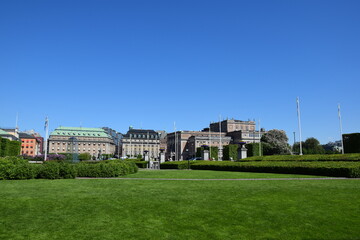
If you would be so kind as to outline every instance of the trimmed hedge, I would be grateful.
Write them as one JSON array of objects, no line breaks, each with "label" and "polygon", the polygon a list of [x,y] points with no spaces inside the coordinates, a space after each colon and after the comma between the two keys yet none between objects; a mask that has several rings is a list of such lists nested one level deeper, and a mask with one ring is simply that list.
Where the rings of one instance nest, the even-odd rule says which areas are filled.
[{"label": "trimmed hedge", "polygon": [[7,179],[32,179],[36,178],[49,179],[60,179],[80,177],[116,177],[138,172],[138,168],[134,162],[126,162],[122,161],[114,162],[107,161],[92,163],[80,163],[76,164],[54,161],[48,161],[41,164],[32,164],[27,162],[26,160],[15,157],[7,157],[5,158],[0,158],[0,180]]},{"label": "trimmed hedge", "polygon": [[191,165],[191,169],[204,170],[232,171],[255,172],[278,173],[295,174],[318,175],[323,176],[344,177],[355,178],[360,177],[360,162],[338,162],[334,161],[330,162],[294,162],[296,161],[289,162],[283,161],[277,162],[273,161],[249,162],[207,161],[195,161],[197,162]]},{"label": "trimmed hedge", "polygon": [[259,161],[360,161],[360,154],[354,153],[356,154],[329,154],[301,155],[282,155],[262,156],[258,156],[250,157],[240,160],[240,162]]},{"label": "trimmed hedge", "polygon": [[160,164],[160,169],[188,169],[188,164],[192,164],[196,161],[168,161],[170,162],[165,162]]},{"label": "trimmed hedge", "polygon": [[238,145],[236,144],[231,144],[224,146],[223,153],[223,159],[226,160],[230,160],[232,157],[232,160],[237,160],[238,158],[238,151],[237,153]]},{"label": "trimmed hedge", "polygon": [[[148,164],[148,162],[147,161],[143,161],[140,159],[125,159],[125,161],[134,162],[137,166],[139,168],[147,168]],[[122,161],[124,160],[119,160]]]},{"label": "trimmed hedge", "polygon": [[346,153],[360,153],[360,133],[354,133],[350,134],[343,134],[342,137],[343,137],[344,151]]},{"label": "trimmed hedge", "polygon": [[17,156],[20,154],[21,146],[21,142],[19,141],[10,141],[9,139],[1,138],[0,136],[0,157],[11,156]]}]

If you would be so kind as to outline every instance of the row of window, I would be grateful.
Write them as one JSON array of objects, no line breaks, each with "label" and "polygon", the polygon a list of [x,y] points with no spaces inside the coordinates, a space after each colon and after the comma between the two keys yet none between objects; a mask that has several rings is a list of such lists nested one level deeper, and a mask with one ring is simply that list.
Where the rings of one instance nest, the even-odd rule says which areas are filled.
[{"label": "row of window", "polygon": [[[55,145],[54,141],[53,143],[52,141],[52,145]],[[87,145],[89,145],[90,147],[91,143],[88,143]],[[63,142],[62,144],[65,145],[67,144]],[[58,147],[60,144],[61,143],[57,143]],[[81,144],[82,143],[78,143],[79,147]],[[85,145],[87,144],[86,143],[83,143],[84,147]],[[93,143],[93,147],[94,146],[97,144]],[[72,144],[70,143],[66,143],[70,145]],[[98,144],[99,147],[101,144],[99,143]],[[105,145],[106,144],[102,144],[104,147]]]},{"label": "row of window", "polygon": [[[94,153],[95,152],[99,151],[99,149],[93,149]],[[72,150],[69,148],[67,148],[67,152],[68,151]],[[65,148],[62,148],[62,151],[65,151]],[[78,151],[81,151],[81,148],[78,148]],[[86,148],[83,148],[83,151],[86,151]],[[58,151],[61,150],[59,147],[57,149]],[[52,149],[53,150],[55,150],[54,146]],[[88,150],[89,151],[91,151],[90,147]],[[106,151],[104,148],[103,151]],[[73,149],[74,151],[75,149],[76,148]]]}]

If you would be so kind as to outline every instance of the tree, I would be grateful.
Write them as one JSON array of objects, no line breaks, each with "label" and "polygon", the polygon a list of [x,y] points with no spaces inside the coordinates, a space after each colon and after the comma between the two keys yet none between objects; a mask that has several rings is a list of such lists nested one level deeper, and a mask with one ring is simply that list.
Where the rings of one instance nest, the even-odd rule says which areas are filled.
[{"label": "tree", "polygon": [[281,154],[285,155],[286,154],[290,154],[290,148],[288,144],[288,138],[285,132],[286,131],[274,129],[270,130],[263,135],[261,139],[262,142],[270,144],[269,145],[269,147],[266,152],[264,148],[264,155],[276,155]]},{"label": "tree", "polygon": [[303,146],[305,150],[305,154],[324,154],[325,152],[324,148],[321,146],[319,141],[315,138],[313,137],[309,137],[311,138],[307,138],[303,145]]},{"label": "tree", "polygon": [[[316,138],[312,137],[308,138],[307,138],[305,142],[301,142],[302,144],[302,153],[305,154],[323,154],[325,153],[325,149],[324,148]],[[293,152],[300,153],[300,143],[298,142],[294,144],[293,148]]]}]

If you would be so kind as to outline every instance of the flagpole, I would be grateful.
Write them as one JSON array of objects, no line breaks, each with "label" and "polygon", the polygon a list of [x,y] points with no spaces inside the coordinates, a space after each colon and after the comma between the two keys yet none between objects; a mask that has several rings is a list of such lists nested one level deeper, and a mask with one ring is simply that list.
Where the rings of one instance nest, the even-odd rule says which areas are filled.
[{"label": "flagpole", "polygon": [[259,126],[259,156],[262,156],[261,151],[261,132],[260,119],[258,120]]},{"label": "flagpole", "polygon": [[210,131],[211,123],[210,121],[209,130],[209,160],[211,160],[211,138]]},{"label": "flagpole", "polygon": [[46,118],[45,123],[45,150],[44,161],[48,160],[47,159],[48,143],[47,145],[48,139],[48,125],[49,121],[47,116]]},{"label": "flagpole", "polygon": [[299,155],[303,155],[302,148],[302,132],[301,127],[300,112],[300,108],[299,97],[297,97],[297,113],[298,119],[299,135],[300,151]]},{"label": "flagpole", "polygon": [[343,134],[342,127],[342,122],[340,108],[340,104],[338,104],[338,113],[340,128],[340,133],[342,148],[342,154],[344,154],[344,150],[343,137],[342,138]]},{"label": "flagpole", "polygon": [[218,160],[222,161],[222,145],[221,130],[221,115],[219,115],[219,130],[220,134],[218,135],[220,135],[220,139],[219,144],[220,142],[219,149],[219,155],[218,159],[219,158]]},{"label": "flagpole", "polygon": [[176,127],[176,123],[174,120],[174,132],[175,136],[174,134],[175,137],[174,142],[175,146],[174,147],[176,148],[174,149],[175,151],[174,161],[177,161],[177,140]]}]

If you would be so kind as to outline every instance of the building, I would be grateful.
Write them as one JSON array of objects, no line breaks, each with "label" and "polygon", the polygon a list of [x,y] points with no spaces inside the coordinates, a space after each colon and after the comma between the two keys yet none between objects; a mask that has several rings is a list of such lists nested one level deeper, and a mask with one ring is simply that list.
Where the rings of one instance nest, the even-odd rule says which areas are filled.
[{"label": "building", "polygon": [[138,129],[134,129],[130,127],[127,133],[123,136],[121,141],[122,143],[122,155],[123,157],[127,156],[131,158],[136,157],[140,155],[143,157],[144,151],[148,151],[148,156],[153,159],[158,158],[159,156],[160,141],[160,137],[159,133],[153,130]]},{"label": "building", "polygon": [[36,138],[40,143],[40,145],[39,154],[43,154],[44,152],[44,138],[42,137],[41,136],[39,133],[35,132],[35,130],[29,130],[22,132],[30,135]]},{"label": "building", "polygon": [[[226,132],[241,131],[239,130],[246,131],[255,131],[256,124],[255,121],[246,121],[230,119],[229,121],[228,119],[220,122],[215,122],[210,124],[210,130],[214,132]],[[221,126],[221,131],[220,128],[220,124]]]},{"label": "building", "polygon": [[35,137],[29,134],[21,132],[20,134],[19,132],[19,137],[21,141],[21,155],[25,155],[34,157],[35,156],[41,154],[41,146],[42,142],[40,141]]},{"label": "building", "polygon": [[1,138],[5,138],[12,141],[17,141],[19,140],[18,137],[17,137],[12,134],[8,132],[3,130],[4,129],[0,129],[0,136]]},{"label": "building", "polygon": [[115,145],[115,154],[116,156],[120,156],[121,154],[121,144],[122,134],[119,132],[108,127],[102,127],[107,133],[107,134],[111,136]]},{"label": "building", "polygon": [[205,128],[201,131],[179,131],[167,134],[167,145],[166,158],[176,160],[184,160],[195,157],[197,148],[205,145],[219,148],[219,157],[221,160],[223,146],[230,144],[236,144],[240,142],[253,143],[260,142],[261,136],[266,131],[262,129],[260,134],[256,129],[255,121],[245,121],[230,119],[232,120],[224,120],[219,122],[211,123],[209,127]]},{"label": "building", "polygon": [[163,130],[157,130],[159,131],[155,131],[159,134],[160,142],[160,149],[162,149],[166,154],[167,146],[167,132]]},{"label": "building", "polygon": [[50,135],[48,141],[48,153],[90,153],[93,157],[97,157],[102,154],[115,154],[115,144],[112,137],[102,128],[94,128],[72,127],[57,127]]},{"label": "building", "polygon": [[[6,138],[10,140],[19,140],[19,133],[18,128],[1,128],[2,132],[1,130],[2,136],[0,137]],[[5,137],[6,136],[8,137]]]},{"label": "building", "polygon": [[226,137],[226,133],[215,132],[201,131],[176,131],[178,132],[168,133],[167,136],[167,145],[166,158],[168,159],[170,158],[174,160],[185,160],[196,156],[196,149],[202,145],[206,145],[214,147],[221,147],[228,144],[232,138]]}]

